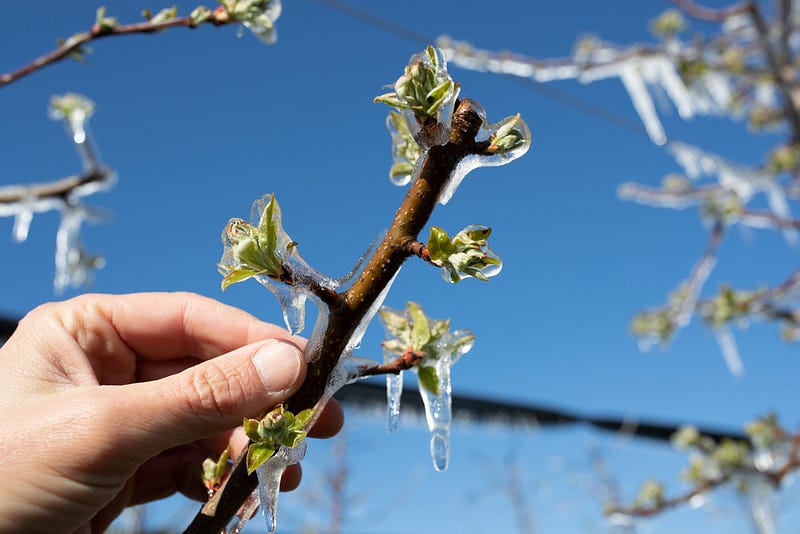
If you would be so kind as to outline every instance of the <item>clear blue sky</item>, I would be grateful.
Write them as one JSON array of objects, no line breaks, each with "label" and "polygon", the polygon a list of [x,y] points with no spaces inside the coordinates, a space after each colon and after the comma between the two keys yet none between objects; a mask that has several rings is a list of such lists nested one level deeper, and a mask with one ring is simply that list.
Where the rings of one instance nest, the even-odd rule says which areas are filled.
[{"label": "clear blue sky", "polygon": [[[90,250],[103,252],[108,265],[96,275],[93,292],[195,291],[243,308],[267,320],[280,322],[279,309],[272,296],[252,281],[221,292],[215,265],[223,251],[219,236],[229,217],[248,217],[252,200],[273,191],[282,205],[285,226],[307,261],[324,273],[340,277],[388,223],[404,192],[388,182],[390,156],[385,107],[371,102],[422,46],[307,0],[285,2],[276,45],[267,47],[247,33],[237,40],[234,28],[177,29],[162,34],[106,39],[95,43],[87,65],[66,61],[0,90],[0,184],[47,181],[80,171],[80,163],[60,124],[46,118],[49,96],[71,90],[92,97],[98,109],[90,124],[105,162],[116,170],[120,179],[113,191],[92,197],[89,203],[113,211],[113,221],[86,229],[82,236]],[[663,176],[680,168],[643,134],[607,122],[506,78],[452,69],[464,96],[480,101],[492,122],[519,111],[532,128],[534,143],[526,157],[505,167],[472,172],[449,205],[439,208],[431,222],[453,232],[475,222],[494,228],[492,247],[505,262],[503,272],[487,284],[469,280],[454,286],[443,283],[437,270],[412,262],[404,268],[386,303],[397,308],[414,299],[433,317],[451,317],[453,326],[473,329],[477,345],[453,368],[454,391],[516,401],[545,403],[593,413],[711,424],[736,429],[756,416],[775,409],[792,429],[800,418],[796,400],[797,349],[780,343],[775,327],[758,324],[738,336],[746,370],[742,378],[729,374],[710,331],[695,323],[680,335],[667,353],[641,354],[627,328],[636,310],[663,303],[667,293],[686,276],[705,245],[705,232],[695,212],[661,211],[617,200],[614,189],[625,180],[657,185]],[[379,419],[354,416],[349,427],[352,502],[345,532],[512,531],[514,518],[496,483],[512,450],[520,464],[529,504],[539,532],[601,532],[604,526],[586,455],[592,442],[602,449],[629,499],[644,477],[659,476],[674,490],[681,458],[662,446],[632,444],[582,430],[547,431],[456,428],[450,472],[435,474],[427,457],[427,439],[418,424],[387,439]],[[403,4],[357,2],[360,7],[429,36],[448,34],[483,48],[507,49],[540,57],[569,55],[577,35],[590,31],[618,44],[650,40],[646,23],[669,5],[665,2],[567,0],[560,2],[513,0],[501,3],[408,1]],[[27,243],[12,244],[10,219],[0,220],[0,313],[17,315],[54,298],[52,283],[56,215],[35,216]],[[6,3],[0,35],[0,72],[19,67],[62,38],[91,24],[97,4],[83,0],[71,2]],[[798,253],[775,232],[731,232],[707,290],[727,281],[747,287],[780,282],[796,266]],[[669,134],[751,164],[758,163],[770,139],[748,139],[745,124],[707,118],[682,125],[673,111],[664,122]],[[733,499],[725,516],[680,511],[644,525],[643,532],[749,529]],[[547,86],[639,123],[623,89],[616,80],[586,86],[567,81]],[[313,444],[308,454],[308,489],[319,492],[329,448]],[[139,20],[140,9],[160,5],[108,0],[108,12],[124,22]],[[296,532],[305,520],[288,495],[278,531]],[[380,327],[369,329],[360,355],[379,357]],[[196,4],[177,2],[184,14]]]}]

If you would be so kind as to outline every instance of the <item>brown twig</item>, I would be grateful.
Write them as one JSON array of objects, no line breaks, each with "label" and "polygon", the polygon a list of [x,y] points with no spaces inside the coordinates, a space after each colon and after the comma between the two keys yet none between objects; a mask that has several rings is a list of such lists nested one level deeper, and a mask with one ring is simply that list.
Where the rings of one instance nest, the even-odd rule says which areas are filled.
[{"label": "brown twig", "polygon": [[[149,21],[116,26],[109,28],[102,28],[95,24],[87,31],[78,33],[69,38],[61,45],[17,70],[0,75],[0,88],[47,66],[80,52],[80,48],[93,41],[105,37],[115,36],[139,33],[151,33],[174,27],[185,27],[193,29],[198,26],[191,17],[187,16],[154,22]],[[205,22],[218,26],[234,22],[224,10],[216,9]]]},{"label": "brown twig", "polygon": [[404,354],[389,362],[372,366],[362,366],[358,373],[359,377],[363,377],[390,374],[398,374],[402,371],[410,369],[416,365],[424,358],[424,354],[419,352],[415,352],[408,350]]},{"label": "brown twig", "polygon": [[79,175],[73,175],[51,182],[31,185],[7,186],[0,189],[0,204],[11,204],[33,200],[42,200],[48,198],[66,198],[70,192],[79,187],[90,183],[103,181],[109,177],[108,169],[96,168]]},{"label": "brown twig", "polygon": [[406,248],[409,254],[414,255],[433,265],[428,249],[427,245],[424,244],[418,241],[414,241],[406,244]]},{"label": "brown twig", "polygon": [[692,0],[670,0],[687,14],[696,19],[706,22],[714,22],[719,23],[733,16],[747,12],[750,8],[751,2],[745,2],[724,8],[710,8],[703,6]]},{"label": "brown twig", "polygon": [[[414,242],[430,217],[441,193],[459,161],[469,154],[482,153],[485,149],[485,143],[477,143],[475,139],[482,122],[480,116],[468,101],[460,101],[454,114],[449,143],[432,147],[424,156],[418,177],[411,186],[397,211],[386,235],[364,267],[352,286],[337,299],[337,309],[331,309],[322,342],[313,347],[314,353],[307,356],[310,362],[304,384],[289,400],[287,409],[294,413],[314,407],[324,395],[328,377],[335,368],[353,333],[375,301],[391,281],[409,255],[408,244]],[[239,457],[227,482],[195,518],[186,530],[186,534],[215,534],[225,527],[257,484],[255,475],[247,476],[244,454]]]}]

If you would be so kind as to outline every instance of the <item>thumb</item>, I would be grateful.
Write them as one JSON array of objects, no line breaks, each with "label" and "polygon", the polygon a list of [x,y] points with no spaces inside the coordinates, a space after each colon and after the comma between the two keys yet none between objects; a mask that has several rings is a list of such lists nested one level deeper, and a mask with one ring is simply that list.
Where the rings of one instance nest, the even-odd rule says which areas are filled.
[{"label": "thumb", "polygon": [[121,400],[127,415],[123,419],[126,429],[117,434],[129,450],[139,449],[144,453],[156,454],[166,449],[223,432],[242,424],[243,417],[259,417],[267,409],[284,401],[299,388],[305,378],[306,362],[302,351],[290,341],[273,339],[243,347],[189,368],[180,373],[151,382],[131,384]]}]

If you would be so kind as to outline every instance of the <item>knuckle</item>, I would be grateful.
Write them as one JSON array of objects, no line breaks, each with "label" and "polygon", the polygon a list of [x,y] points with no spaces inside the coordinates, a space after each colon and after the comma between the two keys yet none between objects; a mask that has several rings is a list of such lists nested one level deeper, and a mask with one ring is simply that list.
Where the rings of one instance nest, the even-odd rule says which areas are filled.
[{"label": "knuckle", "polygon": [[194,416],[206,419],[211,418],[229,418],[239,413],[245,401],[244,397],[241,376],[237,373],[225,372],[212,360],[196,367],[188,376],[186,385],[188,394],[186,396],[188,409]]}]

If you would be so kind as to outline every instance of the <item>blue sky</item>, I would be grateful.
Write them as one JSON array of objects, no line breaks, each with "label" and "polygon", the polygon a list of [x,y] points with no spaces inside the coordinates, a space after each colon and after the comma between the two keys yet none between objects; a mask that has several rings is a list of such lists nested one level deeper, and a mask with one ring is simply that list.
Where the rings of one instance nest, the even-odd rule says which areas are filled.
[{"label": "blue sky", "polygon": [[[404,193],[387,180],[391,160],[384,106],[372,103],[421,46],[309,0],[285,3],[276,46],[266,46],[247,33],[237,40],[235,28],[203,28],[97,41],[86,65],[65,61],[0,90],[0,184],[48,181],[80,171],[80,163],[60,124],[46,118],[50,95],[73,91],[92,97],[98,109],[90,124],[104,161],[120,176],[114,190],[91,197],[90,203],[114,212],[110,223],[85,228],[83,237],[90,250],[103,252],[108,265],[96,275],[93,292],[195,291],[243,308],[269,321],[281,321],[274,298],[253,281],[221,291],[215,265],[223,251],[219,236],[229,217],[248,217],[252,200],[274,191],[283,209],[285,227],[310,265],[332,276],[341,276],[387,224]],[[625,180],[657,185],[664,174],[680,171],[671,158],[639,131],[622,128],[504,77],[452,69],[463,95],[481,102],[492,122],[519,111],[533,130],[533,146],[525,157],[501,168],[478,169],[468,176],[453,200],[436,211],[431,223],[453,232],[475,222],[493,227],[492,246],[504,261],[503,272],[487,284],[472,280],[449,286],[427,265],[410,262],[401,273],[386,304],[402,309],[406,300],[418,301],[433,318],[451,317],[453,326],[475,331],[476,347],[453,368],[454,391],[516,401],[545,403],[593,413],[711,424],[733,428],[774,409],[791,429],[800,417],[796,399],[797,348],[780,343],[775,327],[757,324],[737,336],[747,372],[741,378],[729,374],[710,331],[695,323],[679,335],[668,351],[642,354],[627,329],[635,311],[661,303],[703,252],[706,232],[695,212],[658,210],[620,201],[614,191]],[[586,451],[597,443],[629,497],[643,478],[659,475],[675,488],[681,457],[660,446],[632,444],[583,430],[546,431],[456,428],[451,468],[446,474],[434,473],[427,457],[427,439],[418,423],[387,439],[380,420],[353,415],[349,433],[352,491],[368,512],[352,517],[345,532],[421,532],[450,530],[456,518],[477,532],[507,531],[514,526],[508,503],[491,486],[512,450],[519,459],[535,523],[540,532],[603,532],[602,500],[584,485],[569,483],[573,475],[592,477]],[[411,0],[403,5],[362,2],[354,4],[427,36],[447,34],[485,48],[556,58],[570,54],[577,35],[590,31],[619,44],[651,40],[646,23],[669,5],[665,2],[508,1],[495,8],[479,2],[430,2]],[[27,243],[13,244],[10,219],[0,220],[0,313],[17,315],[54,298],[52,283],[56,215],[35,216]],[[0,36],[0,71],[16,68],[94,20],[95,2],[8,3]],[[773,232],[732,233],[725,242],[709,290],[726,281],[746,287],[778,283],[795,268],[798,253]],[[665,114],[667,133],[747,163],[758,164],[773,138],[751,138],[743,124],[721,119],[698,119],[682,125],[674,112]],[[587,85],[564,81],[547,86],[639,123],[622,87],[616,80]],[[668,532],[675,527],[734,531],[726,519],[743,520],[735,505],[730,517],[680,511],[643,526],[645,532]],[[315,443],[307,461],[311,489],[319,485],[330,450]],[[138,20],[143,3],[108,1],[108,12],[124,22]],[[360,355],[379,358],[380,329],[376,323],[367,333]],[[289,530],[305,521],[287,498]],[[178,2],[182,13],[195,4]]]}]

